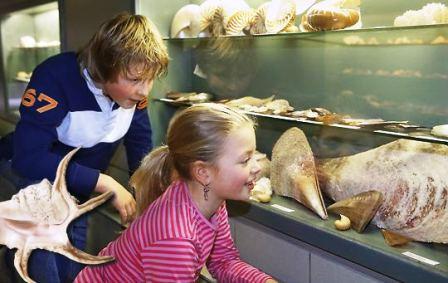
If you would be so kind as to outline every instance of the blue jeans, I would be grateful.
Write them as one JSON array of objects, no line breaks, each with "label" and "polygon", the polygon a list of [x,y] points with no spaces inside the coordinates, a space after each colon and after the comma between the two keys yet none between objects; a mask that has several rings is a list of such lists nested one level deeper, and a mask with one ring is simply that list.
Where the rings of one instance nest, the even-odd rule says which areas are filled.
[{"label": "blue jeans", "polygon": [[[77,275],[84,266],[83,264],[73,261],[62,255],[48,251],[39,249],[37,249],[32,252],[28,262],[28,272],[30,277],[36,282],[49,283],[60,283],[73,282]],[[88,213],[87,213],[74,220],[67,229],[67,233],[71,244],[75,247],[81,250],[84,250],[86,246],[87,231]],[[14,185],[15,185],[17,191],[32,183],[26,179],[19,176],[12,171],[10,167],[10,162],[4,160],[0,162],[0,178],[4,178]],[[14,258],[15,250],[8,250],[6,254],[6,262],[9,268],[15,271],[14,264]]]}]

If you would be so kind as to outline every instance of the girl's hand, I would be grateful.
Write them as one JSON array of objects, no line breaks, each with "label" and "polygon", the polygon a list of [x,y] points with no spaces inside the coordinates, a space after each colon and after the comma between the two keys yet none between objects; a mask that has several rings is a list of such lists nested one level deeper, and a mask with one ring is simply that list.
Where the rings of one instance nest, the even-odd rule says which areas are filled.
[{"label": "girl's hand", "polygon": [[108,191],[112,191],[115,195],[112,200],[112,204],[119,213],[120,214],[121,222],[124,226],[125,225],[135,219],[136,213],[136,203],[133,197],[130,192],[115,180],[111,177],[105,174],[100,174],[96,187],[94,191],[100,193]]}]

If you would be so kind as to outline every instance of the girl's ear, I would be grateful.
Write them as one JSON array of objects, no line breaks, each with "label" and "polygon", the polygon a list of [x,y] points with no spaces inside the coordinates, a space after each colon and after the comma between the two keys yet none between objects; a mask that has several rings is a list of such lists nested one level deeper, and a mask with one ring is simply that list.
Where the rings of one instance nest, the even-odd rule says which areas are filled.
[{"label": "girl's ear", "polygon": [[211,179],[211,166],[208,162],[200,161],[198,160],[193,163],[191,169],[191,174],[192,178],[204,186],[210,183]]}]

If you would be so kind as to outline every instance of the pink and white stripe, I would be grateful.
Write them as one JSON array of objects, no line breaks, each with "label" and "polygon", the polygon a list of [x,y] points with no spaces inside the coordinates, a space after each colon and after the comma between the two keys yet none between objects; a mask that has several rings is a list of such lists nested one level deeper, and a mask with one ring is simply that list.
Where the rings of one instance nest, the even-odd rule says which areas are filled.
[{"label": "pink and white stripe", "polygon": [[76,279],[76,283],[89,282],[194,282],[198,279],[202,267],[206,264],[211,274],[220,282],[264,282],[271,277],[265,274],[241,260],[231,237],[226,208],[224,203],[209,221],[200,212],[191,197],[186,183],[178,181],[172,184],[161,197],[151,204],[145,212],[116,240],[112,242],[100,252],[100,255],[112,255],[117,259],[113,262],[100,266],[90,266],[83,269]]}]

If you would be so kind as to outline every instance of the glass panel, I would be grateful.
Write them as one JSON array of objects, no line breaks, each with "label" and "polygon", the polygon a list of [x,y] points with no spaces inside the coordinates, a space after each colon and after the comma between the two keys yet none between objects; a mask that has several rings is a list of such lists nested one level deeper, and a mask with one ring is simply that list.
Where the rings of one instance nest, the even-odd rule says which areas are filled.
[{"label": "glass panel", "polygon": [[9,112],[17,112],[23,92],[26,87],[32,72],[35,67],[44,60],[49,57],[60,52],[59,25],[59,15],[57,2],[46,4],[14,12],[4,17],[1,23],[2,51],[6,89],[6,110]]}]

